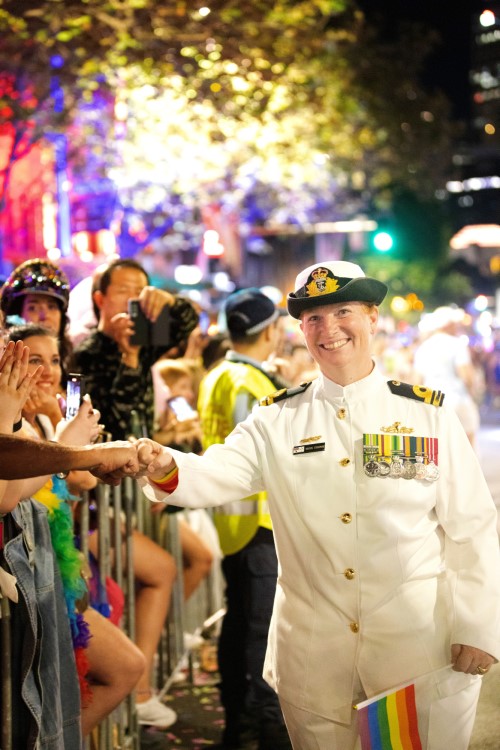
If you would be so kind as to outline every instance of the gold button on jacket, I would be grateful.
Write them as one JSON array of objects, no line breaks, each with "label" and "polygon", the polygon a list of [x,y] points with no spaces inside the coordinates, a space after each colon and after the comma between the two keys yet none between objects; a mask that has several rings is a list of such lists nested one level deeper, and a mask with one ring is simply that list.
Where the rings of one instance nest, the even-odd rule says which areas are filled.
[{"label": "gold button on jacket", "polygon": [[356,574],[353,568],[347,568],[344,572],[345,577],[349,580],[355,579],[354,578]]},{"label": "gold button on jacket", "polygon": [[343,513],[340,517],[341,521],[345,524],[347,524],[351,523],[352,519],[352,515],[349,513]]}]

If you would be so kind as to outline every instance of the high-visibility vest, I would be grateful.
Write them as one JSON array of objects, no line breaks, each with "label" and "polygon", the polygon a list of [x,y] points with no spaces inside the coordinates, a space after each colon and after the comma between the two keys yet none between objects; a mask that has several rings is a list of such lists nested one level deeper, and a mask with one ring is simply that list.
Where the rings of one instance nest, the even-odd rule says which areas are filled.
[{"label": "high-visibility vest", "polygon": [[[199,390],[198,407],[202,428],[204,449],[215,443],[222,443],[235,426],[233,415],[237,396],[242,390],[258,401],[276,390],[276,386],[262,371],[248,363],[225,360],[203,377]],[[225,555],[234,554],[246,546],[254,536],[260,526],[272,530],[272,525],[265,491],[214,508],[214,523],[218,531],[221,548]]]}]

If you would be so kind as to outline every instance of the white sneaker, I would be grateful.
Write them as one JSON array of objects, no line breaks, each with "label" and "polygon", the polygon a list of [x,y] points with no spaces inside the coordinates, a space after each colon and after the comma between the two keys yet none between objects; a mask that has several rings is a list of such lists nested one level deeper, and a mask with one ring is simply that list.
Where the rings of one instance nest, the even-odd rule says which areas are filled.
[{"label": "white sneaker", "polygon": [[143,703],[136,703],[136,710],[139,724],[144,725],[149,725],[163,728],[167,728],[174,724],[177,720],[177,714],[170,708],[161,702],[157,696],[153,696]]},{"label": "white sneaker", "polygon": [[187,675],[183,670],[179,670],[175,672],[174,672],[169,679],[170,684],[174,685],[183,683],[187,681]]},{"label": "white sneaker", "polygon": [[202,636],[194,633],[184,632],[183,636],[184,644],[184,648],[190,651],[198,648],[205,643],[205,641]]}]

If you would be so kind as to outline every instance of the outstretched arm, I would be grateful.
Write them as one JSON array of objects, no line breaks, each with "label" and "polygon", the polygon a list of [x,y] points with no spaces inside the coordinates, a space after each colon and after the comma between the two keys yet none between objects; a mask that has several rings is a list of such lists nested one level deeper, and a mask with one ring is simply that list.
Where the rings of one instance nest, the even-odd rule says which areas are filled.
[{"label": "outstretched arm", "polygon": [[18,479],[79,469],[88,469],[102,480],[116,485],[123,476],[133,476],[139,471],[139,465],[136,451],[132,444],[122,441],[86,446],[82,448],[66,446],[51,442],[41,442],[9,435],[0,435],[0,479]]}]

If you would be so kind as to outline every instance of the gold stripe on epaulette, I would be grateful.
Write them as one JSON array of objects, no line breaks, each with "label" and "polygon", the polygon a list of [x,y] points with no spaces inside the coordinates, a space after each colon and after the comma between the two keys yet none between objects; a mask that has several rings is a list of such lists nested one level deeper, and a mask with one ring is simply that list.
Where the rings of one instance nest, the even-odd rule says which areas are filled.
[{"label": "gold stripe on epaulette", "polygon": [[413,385],[394,380],[387,382],[389,388],[394,395],[402,396],[420,401],[424,403],[439,407],[443,404],[445,394],[439,390],[435,390],[421,385]]},{"label": "gold stripe on epaulette", "polygon": [[435,390],[423,386],[413,385],[413,391],[417,397],[426,403],[431,404],[438,407],[442,405],[444,397],[444,394],[439,390]]},{"label": "gold stripe on epaulette", "polygon": [[263,406],[267,406],[273,404],[276,399],[282,396],[287,392],[287,388],[283,388],[268,395],[260,400],[259,405]]},{"label": "gold stripe on epaulette", "polygon": [[300,384],[300,385],[289,389],[283,388],[270,394],[259,401],[259,406],[267,406],[272,404],[276,402],[302,393],[310,386],[312,381],[308,381]]}]

